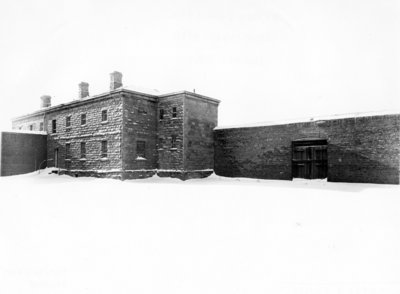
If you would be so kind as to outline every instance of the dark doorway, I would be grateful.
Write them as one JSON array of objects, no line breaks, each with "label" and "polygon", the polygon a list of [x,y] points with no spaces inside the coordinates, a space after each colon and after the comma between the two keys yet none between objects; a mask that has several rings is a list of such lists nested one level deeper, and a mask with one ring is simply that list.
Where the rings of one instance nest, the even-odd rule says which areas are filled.
[{"label": "dark doorway", "polygon": [[292,172],[293,178],[318,179],[322,179],[327,177],[327,140],[322,140],[318,139],[316,140],[311,140],[293,141],[292,144],[293,155],[292,156]]},{"label": "dark doorway", "polygon": [[58,165],[58,157],[59,149],[57,148],[55,148],[54,153],[54,167],[56,167],[57,169]]}]

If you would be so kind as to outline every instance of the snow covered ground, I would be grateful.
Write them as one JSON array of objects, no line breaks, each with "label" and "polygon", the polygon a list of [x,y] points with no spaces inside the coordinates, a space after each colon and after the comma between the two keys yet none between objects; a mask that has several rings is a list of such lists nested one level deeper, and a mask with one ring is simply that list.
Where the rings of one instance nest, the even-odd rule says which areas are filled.
[{"label": "snow covered ground", "polygon": [[214,175],[209,178],[183,182],[179,180],[157,178],[124,181],[51,175],[46,172],[0,178],[0,293],[186,293],[301,293],[400,293],[400,186],[359,184],[329,183],[322,181],[276,181],[220,178]]}]

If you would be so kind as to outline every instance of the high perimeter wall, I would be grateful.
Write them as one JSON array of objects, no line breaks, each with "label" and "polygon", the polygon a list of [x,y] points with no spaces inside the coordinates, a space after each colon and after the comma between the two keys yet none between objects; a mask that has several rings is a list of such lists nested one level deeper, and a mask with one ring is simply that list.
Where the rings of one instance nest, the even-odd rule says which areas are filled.
[{"label": "high perimeter wall", "polygon": [[292,141],[311,138],[327,139],[328,145],[328,181],[337,182],[349,182],[399,184],[400,142],[400,115],[387,115],[351,118],[327,120],[279,125],[243,128],[216,129],[214,133],[215,143],[215,173],[221,176],[292,180]]},{"label": "high perimeter wall", "polygon": [[0,176],[6,176],[22,174],[32,172],[39,169],[39,165],[42,168],[46,167],[47,147],[47,135],[43,134],[32,134],[12,132],[0,132]]}]

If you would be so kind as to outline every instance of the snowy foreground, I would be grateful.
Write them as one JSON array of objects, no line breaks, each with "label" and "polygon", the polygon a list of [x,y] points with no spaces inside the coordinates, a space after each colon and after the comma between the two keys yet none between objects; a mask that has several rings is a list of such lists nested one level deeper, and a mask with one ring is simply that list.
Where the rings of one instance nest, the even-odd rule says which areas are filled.
[{"label": "snowy foreground", "polygon": [[205,179],[185,181],[157,178],[124,181],[51,175],[47,171],[25,175],[0,178],[0,293],[164,293],[297,293],[400,293],[400,186],[359,184],[329,183],[322,181],[276,181],[222,178],[215,176]]}]

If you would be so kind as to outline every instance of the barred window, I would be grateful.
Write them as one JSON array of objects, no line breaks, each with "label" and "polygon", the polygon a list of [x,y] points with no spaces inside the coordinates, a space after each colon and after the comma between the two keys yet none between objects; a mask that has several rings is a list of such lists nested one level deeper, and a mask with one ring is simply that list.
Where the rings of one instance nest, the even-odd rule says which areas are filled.
[{"label": "barred window", "polygon": [[52,133],[56,133],[56,120],[54,120],[56,119],[52,120]]},{"label": "barred window", "polygon": [[173,107],[172,110],[172,117],[175,118],[177,117],[177,107]]},{"label": "barred window", "polygon": [[176,135],[172,135],[171,138],[171,148],[177,149],[175,148],[177,148],[177,144],[176,139],[177,141],[177,137]]},{"label": "barred window", "polygon": [[107,114],[108,116],[107,110],[102,110],[101,114],[102,120],[102,122],[104,122],[108,120]]},{"label": "barred window", "polygon": [[160,109],[159,112],[159,118],[161,121],[164,117],[164,109]]},{"label": "barred window", "polygon": [[85,125],[86,123],[86,114],[81,114],[81,125]]},{"label": "barred window", "polygon": [[80,145],[80,158],[86,158],[86,144],[85,142],[81,142]]},{"label": "barred window", "polygon": [[66,119],[66,128],[69,128],[71,125],[71,116],[67,116]]},{"label": "barred window", "polygon": [[101,141],[101,157],[103,158],[107,158],[108,149],[107,142],[108,141]]},{"label": "barred window", "polygon": [[71,148],[70,143],[67,143],[66,146],[66,150],[65,157],[66,159],[70,159],[71,157]]},{"label": "barred window", "polygon": [[145,141],[137,141],[137,150],[136,148],[137,157],[139,157],[146,158],[145,145]]}]

